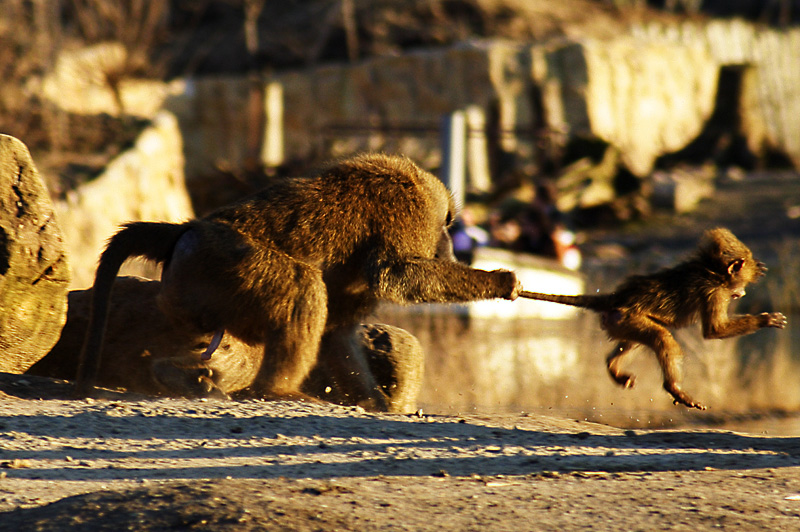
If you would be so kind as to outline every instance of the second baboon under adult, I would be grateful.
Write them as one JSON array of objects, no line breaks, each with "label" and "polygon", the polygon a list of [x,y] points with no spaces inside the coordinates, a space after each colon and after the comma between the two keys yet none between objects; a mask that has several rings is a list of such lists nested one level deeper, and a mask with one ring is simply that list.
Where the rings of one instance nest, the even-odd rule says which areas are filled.
[{"label": "second baboon under adult", "polygon": [[[317,177],[278,180],[255,195],[214,212],[204,218],[180,224],[137,222],[128,224],[111,239],[100,260],[94,284],[92,315],[78,371],[77,394],[88,395],[98,368],[110,293],[119,268],[128,257],[142,256],[164,264],[159,302],[166,315],[198,333],[215,333],[207,357],[223,334],[230,334],[246,342],[269,346],[250,392],[258,397],[302,398],[301,385],[316,362],[321,340],[351,334],[355,325],[372,312],[380,300],[402,303],[459,302],[492,298],[516,299],[520,287],[514,272],[500,270],[491,272],[474,269],[454,261],[448,227],[454,216],[453,200],[441,181],[405,158],[382,155],[363,155],[336,163]],[[338,369],[341,375],[366,372],[367,364],[359,352],[343,348]],[[382,410],[386,402],[375,383],[364,383],[365,407]]]},{"label": "second baboon under adult", "polygon": [[705,410],[703,405],[691,398],[681,387],[681,365],[683,351],[668,329],[683,328],[700,318],[704,338],[716,339],[748,334],[765,327],[785,328],[786,318],[780,312],[729,316],[728,308],[731,301],[745,296],[745,287],[765,274],[766,266],[753,257],[751,250],[727,229],[717,228],[705,232],[693,257],[675,266],[649,275],[638,275],[627,278],[613,293],[593,295],[567,296],[521,291],[520,297],[535,299],[581,307],[600,313],[601,326],[617,344],[607,358],[607,368],[614,381],[625,387],[633,387],[635,376],[621,371],[620,366],[627,354],[637,345],[647,346],[655,353],[662,371],[664,389],[674,397],[674,403]]}]

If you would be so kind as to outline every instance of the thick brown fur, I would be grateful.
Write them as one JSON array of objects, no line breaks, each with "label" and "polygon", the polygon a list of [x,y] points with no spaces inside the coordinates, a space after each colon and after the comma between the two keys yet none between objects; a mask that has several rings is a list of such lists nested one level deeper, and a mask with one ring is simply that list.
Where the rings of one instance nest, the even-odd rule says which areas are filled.
[{"label": "thick brown fur", "polygon": [[674,267],[648,275],[638,275],[627,278],[614,292],[607,294],[572,296],[552,295],[522,291],[519,296],[586,308],[601,313],[601,326],[618,345],[607,358],[608,371],[615,381],[626,388],[634,385],[634,376],[620,371],[620,365],[627,353],[637,345],[645,345],[654,351],[662,369],[665,390],[669,392],[677,403],[701,409],[706,408],[681,390],[681,362],[684,354],[668,329],[681,328],[700,320],[704,337],[709,340],[748,334],[765,327],[784,328],[787,319],[780,313],[764,313],[757,315],[728,315],[729,302],[745,295],[746,286],[762,277],[766,271],[764,264],[754,258],[750,249],[725,228],[716,228],[706,232],[693,256]]},{"label": "thick brown fur", "polygon": [[[513,272],[476,270],[455,261],[447,228],[454,216],[453,200],[442,183],[406,158],[372,154],[355,157],[335,164],[317,177],[279,180],[251,197],[184,224],[136,222],[128,224],[112,238],[101,257],[94,284],[93,311],[78,371],[76,393],[89,394],[99,365],[110,292],[121,263],[130,256],[143,256],[164,264],[159,302],[163,311],[183,327],[204,334],[223,331],[247,343],[265,345],[264,360],[249,391],[254,397],[305,398],[299,389],[317,360],[320,344],[335,345],[340,350],[338,374],[367,374],[365,357],[342,339],[352,335],[355,325],[372,312],[380,300],[402,303],[433,302],[461,302],[491,298],[516,299],[520,286]],[[364,407],[385,410],[385,398],[374,383],[365,383]]]}]

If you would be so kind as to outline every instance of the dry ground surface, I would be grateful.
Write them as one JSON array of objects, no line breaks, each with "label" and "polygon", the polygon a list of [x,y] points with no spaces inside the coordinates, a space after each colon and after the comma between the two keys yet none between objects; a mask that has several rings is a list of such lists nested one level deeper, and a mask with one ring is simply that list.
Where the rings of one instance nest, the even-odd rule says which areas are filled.
[{"label": "dry ground surface", "polygon": [[[360,530],[692,530],[800,530],[800,437],[779,437],[714,430],[626,430],[562,418],[537,415],[408,416],[367,414],[358,409],[299,403],[148,400],[128,394],[109,393],[103,400],[71,401],[65,384],[28,376],[0,374],[0,531],[107,530],[294,530],[299,531]],[[725,200],[707,218],[729,225],[744,238],[774,231],[795,234],[800,218],[777,215],[774,209],[735,209]],[[749,200],[781,195],[784,209],[798,206],[795,183],[755,183]],[[570,11],[610,31],[617,29],[606,12],[589,12],[583,5]],[[651,240],[652,232],[629,235],[629,244]],[[674,237],[675,224],[664,224],[666,238]],[[686,219],[682,229],[692,228],[697,221]],[[577,4],[572,1],[557,4],[565,10]],[[541,10],[546,2],[526,3]]]},{"label": "dry ground surface", "polygon": [[537,415],[466,416],[378,415],[332,405],[253,401],[247,402],[156,400],[110,392],[101,400],[70,401],[66,384],[35,377],[2,374],[0,382],[0,530],[236,530],[406,530],[427,531],[450,530],[800,530],[800,438],[763,436],[714,430],[631,431],[567,419]]},{"label": "dry ground surface", "polygon": [[[70,401],[68,384],[36,377],[0,373],[0,531],[105,530],[291,530],[295,531],[370,530],[597,530],[800,530],[800,436],[781,436],[705,429],[627,430],[567,418],[538,415],[405,416],[368,414],[359,409],[321,404],[156,400],[110,391],[100,400]],[[720,189],[695,216],[666,220],[620,237],[630,249],[651,233],[661,241],[679,243],[712,222],[729,226],[748,240],[794,238],[800,233],[800,218],[785,214],[800,204],[800,189],[793,179],[756,179]]]}]

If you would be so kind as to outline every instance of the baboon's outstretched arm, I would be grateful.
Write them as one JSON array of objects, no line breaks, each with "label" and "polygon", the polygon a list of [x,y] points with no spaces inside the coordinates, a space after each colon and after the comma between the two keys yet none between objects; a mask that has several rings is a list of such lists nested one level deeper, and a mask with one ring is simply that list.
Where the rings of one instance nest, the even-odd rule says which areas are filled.
[{"label": "baboon's outstretched arm", "polygon": [[721,339],[750,334],[761,328],[770,327],[783,329],[787,322],[785,316],[778,312],[755,315],[747,314],[728,317],[727,309],[730,299],[718,294],[711,297],[702,311],[701,316],[703,335],[705,339]]},{"label": "baboon's outstretched arm", "polygon": [[460,263],[431,259],[411,259],[409,260],[380,261],[374,267],[370,283],[378,298],[398,303],[443,302],[463,302],[496,298],[515,299],[521,288],[514,273],[506,270],[487,271],[475,269]]}]

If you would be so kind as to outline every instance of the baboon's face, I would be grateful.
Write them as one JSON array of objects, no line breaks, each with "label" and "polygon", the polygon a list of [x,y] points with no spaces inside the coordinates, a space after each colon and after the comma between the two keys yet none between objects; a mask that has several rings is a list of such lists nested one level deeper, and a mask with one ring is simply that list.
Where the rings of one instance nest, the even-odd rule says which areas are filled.
[{"label": "baboon's face", "polygon": [[764,263],[754,258],[751,250],[727,229],[723,228],[716,228],[706,232],[701,245],[721,267],[719,271],[723,269],[726,277],[725,287],[729,290],[733,299],[737,299],[745,295],[745,289],[748,284],[755,282],[764,275],[767,269]]},{"label": "baboon's face", "polygon": [[729,278],[729,285],[732,299],[737,299],[745,296],[745,289],[748,284],[758,281],[765,273],[768,270],[764,263],[754,258],[749,253],[746,257],[737,259],[729,263],[727,270]]}]

